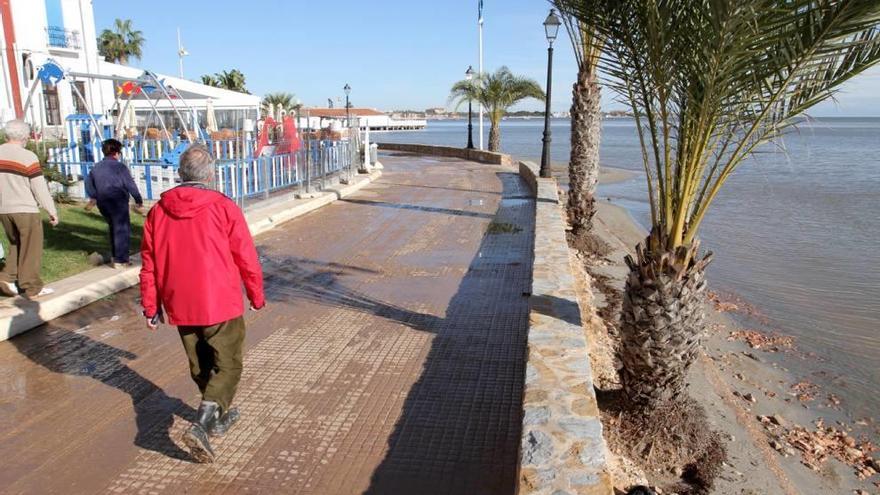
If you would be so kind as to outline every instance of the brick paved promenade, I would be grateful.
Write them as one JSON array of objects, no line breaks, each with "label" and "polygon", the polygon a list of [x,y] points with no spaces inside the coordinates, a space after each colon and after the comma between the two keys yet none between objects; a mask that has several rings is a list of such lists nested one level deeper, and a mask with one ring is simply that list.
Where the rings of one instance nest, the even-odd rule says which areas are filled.
[{"label": "brick paved promenade", "polygon": [[249,313],[245,371],[236,401],[244,417],[227,436],[215,442],[219,460],[211,465],[192,464],[179,439],[199,403],[175,329],[164,327],[154,334],[143,328],[134,288],[0,344],[0,493],[143,493],[476,494],[513,493],[520,431],[527,317],[534,202],[514,171],[459,160],[387,156],[384,177],[359,193],[293,221],[256,239],[264,264],[269,305],[263,312]]}]

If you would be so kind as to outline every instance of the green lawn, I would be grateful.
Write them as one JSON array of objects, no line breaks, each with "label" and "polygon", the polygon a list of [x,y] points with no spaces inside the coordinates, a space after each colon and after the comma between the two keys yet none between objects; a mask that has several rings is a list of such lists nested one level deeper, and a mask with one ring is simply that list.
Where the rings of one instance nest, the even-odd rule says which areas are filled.
[{"label": "green lawn", "polygon": [[[107,223],[96,209],[91,212],[86,212],[82,205],[58,205],[60,224],[54,228],[49,225],[47,215],[43,212],[44,247],[41,276],[45,284],[92,268],[87,258],[93,251],[109,256],[110,250],[108,228]],[[139,252],[144,217],[133,212],[131,216],[132,226],[132,252]],[[0,239],[8,253],[8,242],[4,233],[0,233]]]}]

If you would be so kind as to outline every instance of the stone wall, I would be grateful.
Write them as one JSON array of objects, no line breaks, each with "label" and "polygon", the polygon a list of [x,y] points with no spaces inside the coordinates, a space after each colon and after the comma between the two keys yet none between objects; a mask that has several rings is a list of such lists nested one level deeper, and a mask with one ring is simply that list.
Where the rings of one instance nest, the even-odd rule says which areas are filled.
[{"label": "stone wall", "polygon": [[566,238],[566,228],[555,179],[539,178],[537,165],[530,162],[519,162],[520,173],[536,194],[536,218],[532,293],[530,300],[530,322],[523,408],[523,422],[518,494],[612,494],[613,490],[607,467],[607,451],[594,391],[586,338],[581,323],[580,311]]},{"label": "stone wall", "polygon": [[393,151],[458,158],[483,163],[505,165],[510,166],[515,165],[514,160],[509,155],[481,150],[429,145],[415,144],[385,143],[378,143],[379,150],[384,151]]}]

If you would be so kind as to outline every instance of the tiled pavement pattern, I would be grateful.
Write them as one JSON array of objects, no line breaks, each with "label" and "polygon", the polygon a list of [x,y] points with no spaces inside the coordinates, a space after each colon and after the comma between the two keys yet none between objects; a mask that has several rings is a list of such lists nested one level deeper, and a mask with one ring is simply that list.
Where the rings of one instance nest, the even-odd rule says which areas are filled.
[{"label": "tiled pavement pattern", "polygon": [[389,156],[383,178],[357,194],[258,237],[270,304],[264,311],[248,314],[248,339],[244,375],[236,401],[243,414],[241,422],[215,445],[219,458],[213,465],[192,465],[179,440],[197,402],[176,332],[168,327],[154,334],[143,329],[132,290],[0,344],[0,454],[4,464],[0,479],[1,493],[431,493],[472,494],[511,493],[515,490],[528,310],[534,203],[520,177],[510,169],[449,159]]}]

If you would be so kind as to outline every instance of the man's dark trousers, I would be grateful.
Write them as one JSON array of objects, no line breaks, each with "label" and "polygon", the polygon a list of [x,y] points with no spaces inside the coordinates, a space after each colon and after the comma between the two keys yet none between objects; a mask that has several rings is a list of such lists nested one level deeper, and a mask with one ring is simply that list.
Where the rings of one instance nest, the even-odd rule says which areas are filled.
[{"label": "man's dark trousers", "polygon": [[189,361],[191,376],[197,385],[204,401],[217,402],[223,415],[229,410],[237,389],[241,377],[243,365],[243,346],[245,338],[245,322],[243,316],[210,326],[179,326],[178,329]]},{"label": "man's dark trousers", "polygon": [[105,199],[97,203],[98,209],[107,222],[109,227],[110,240],[113,262],[118,263],[129,263],[130,257],[130,245],[131,229],[128,196],[123,198],[111,199]]}]

